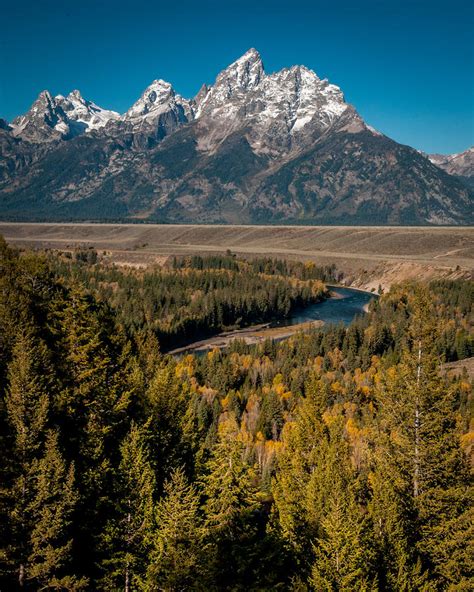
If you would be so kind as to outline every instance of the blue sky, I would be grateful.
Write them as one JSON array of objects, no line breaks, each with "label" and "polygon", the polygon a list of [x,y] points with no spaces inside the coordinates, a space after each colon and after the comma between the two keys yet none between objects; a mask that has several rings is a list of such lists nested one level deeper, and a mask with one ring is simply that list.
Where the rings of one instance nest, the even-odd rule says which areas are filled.
[{"label": "blue sky", "polygon": [[212,83],[218,72],[252,46],[260,50],[267,72],[303,63],[342,88],[348,101],[354,105],[367,122],[398,141],[429,152],[449,153],[463,150],[474,144],[474,11],[472,2],[457,0],[351,0],[286,0],[196,1],[50,0],[2,0],[0,39],[0,116],[9,120],[27,110],[41,90],[48,89],[54,94],[66,94],[74,88],[103,107],[124,111],[136,100],[146,86],[155,78],[166,78],[183,96],[194,96],[202,82]]}]

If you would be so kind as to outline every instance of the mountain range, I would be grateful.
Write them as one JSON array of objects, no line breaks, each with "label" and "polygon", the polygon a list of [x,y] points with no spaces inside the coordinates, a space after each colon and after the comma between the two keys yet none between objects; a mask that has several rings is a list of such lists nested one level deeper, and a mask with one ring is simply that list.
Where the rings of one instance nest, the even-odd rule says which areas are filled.
[{"label": "mountain range", "polygon": [[4,219],[33,220],[114,220],[201,223],[388,224],[474,224],[473,194],[474,178],[473,148],[455,156],[427,155],[392,140],[367,124],[352,105],[346,102],[341,89],[302,65],[266,74],[260,54],[252,48],[218,75],[213,86],[204,85],[193,100],[180,96],[167,81],[156,79],[124,114],[104,109],[86,99],[76,89],[66,96],[41,92],[29,111],[9,123],[0,119],[0,214]]}]

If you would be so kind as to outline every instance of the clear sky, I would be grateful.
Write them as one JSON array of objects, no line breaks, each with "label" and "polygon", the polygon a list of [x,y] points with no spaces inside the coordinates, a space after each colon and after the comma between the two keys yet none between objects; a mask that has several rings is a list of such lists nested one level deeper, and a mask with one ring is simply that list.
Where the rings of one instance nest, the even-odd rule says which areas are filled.
[{"label": "clear sky", "polygon": [[159,0],[0,0],[0,116],[10,120],[27,109],[41,90],[48,89],[54,94],[66,94],[74,88],[103,107],[124,112],[154,78],[169,80],[178,92],[187,97],[193,96],[203,82],[212,83],[219,71],[251,47],[259,49],[268,72],[296,64],[304,64],[342,88],[348,101],[354,105],[367,122],[398,141],[429,152],[449,153],[463,150],[474,144],[474,3],[470,0],[239,0]]}]

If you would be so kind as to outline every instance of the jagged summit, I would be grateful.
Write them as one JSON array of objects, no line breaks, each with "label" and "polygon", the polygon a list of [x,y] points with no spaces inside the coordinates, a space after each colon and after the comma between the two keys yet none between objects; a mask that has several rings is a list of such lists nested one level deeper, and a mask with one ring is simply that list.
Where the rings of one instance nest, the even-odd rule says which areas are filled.
[{"label": "jagged summit", "polygon": [[[116,120],[121,116],[117,112],[101,108],[93,102],[83,98],[79,90],[73,90],[66,97],[59,98],[60,95],[56,97],[56,101],[66,115],[72,135],[75,135],[82,130],[86,132],[104,127],[110,120]],[[74,127],[73,122],[78,125]]]},{"label": "jagged summit", "polygon": [[74,89],[68,94],[67,98],[71,100],[73,99],[82,100],[84,100],[80,91],[76,89]]},{"label": "jagged summit", "polygon": [[161,79],[153,81],[143,92],[139,99],[134,103],[124,115],[125,118],[131,118],[149,115],[150,112],[173,99],[175,96],[175,92],[171,84]]},{"label": "jagged summit", "polygon": [[65,115],[62,109],[57,103],[48,90],[42,90],[27,113],[13,120],[12,125],[13,135],[22,137],[32,141],[47,141],[53,139],[59,139],[62,135],[67,134],[68,128]]},{"label": "jagged summit", "polygon": [[145,90],[140,97],[123,116],[123,120],[134,120],[141,118],[151,121],[168,111],[174,112],[181,121],[186,121],[191,111],[191,105],[189,101],[177,94],[171,84],[161,79],[156,79]]},{"label": "jagged summit", "polygon": [[469,170],[472,165],[472,151],[444,159],[429,158],[408,146],[402,146],[367,125],[354,107],[346,102],[342,90],[302,64],[267,73],[258,50],[251,48],[219,73],[211,86],[204,85],[193,99],[182,98],[168,81],[158,78],[145,88],[134,104],[122,115],[102,108],[83,98],[78,90],[54,97],[44,90],[26,114],[16,119],[11,126],[0,124],[0,199],[5,213],[22,218],[36,214],[57,219],[112,219],[145,218],[173,222],[384,224],[465,224],[474,222]]},{"label": "jagged summit", "polygon": [[[246,136],[254,151],[261,154],[268,153],[274,154],[298,149],[301,144],[301,136],[313,132],[319,135],[333,124],[348,108],[341,89],[325,80],[321,80],[314,71],[304,66],[294,66],[269,74],[265,72],[261,57],[257,50],[251,49],[218,74],[214,85],[202,89],[196,98],[195,118],[209,121],[212,131],[207,140],[202,140],[200,146],[211,151],[238,128],[244,126],[248,128]],[[360,128],[365,126],[353,109],[354,127]]]},{"label": "jagged summit", "polygon": [[[321,129],[328,126],[343,113],[347,106],[342,93],[338,87],[318,78],[315,72],[304,66],[295,66],[267,75],[259,52],[254,47],[250,49],[219,73],[213,85],[209,86],[203,85],[195,99],[187,99],[178,94],[170,83],[162,79],[156,79],[144,90],[136,102],[122,115],[110,110],[103,109],[94,103],[83,98],[79,90],[73,90],[67,96],[59,95],[53,97],[47,90],[41,92],[30,111],[13,122],[14,133],[31,141],[65,139],[106,126],[109,121],[123,122],[129,130],[162,129],[161,137],[180,126],[194,120],[209,117],[222,122],[227,131],[222,130],[214,135],[217,143],[240,124],[252,121],[252,125],[268,131],[281,127],[285,133],[298,134],[313,118]],[[286,141],[281,146],[288,146],[290,142]]]},{"label": "jagged summit", "polygon": [[44,90],[39,93],[37,100],[36,99],[35,104],[38,103],[38,104],[45,103],[49,103],[53,100],[52,96],[48,90]]},{"label": "jagged summit", "polygon": [[247,91],[257,88],[264,78],[264,67],[260,55],[257,50],[251,48],[244,54],[219,73],[213,85],[202,89],[196,98],[196,117],[200,117],[202,114],[209,113],[221,106],[230,100],[237,100],[245,95]]},{"label": "jagged summit", "polygon": [[251,47],[243,54],[236,60],[232,63],[234,64],[239,62],[244,63],[242,62],[260,61],[261,63],[261,56],[259,52],[253,47]]},{"label": "jagged summit", "polygon": [[232,93],[232,89],[240,88],[248,90],[257,87],[260,83],[264,75],[264,66],[259,52],[252,47],[244,54],[220,73],[216,80],[215,86],[224,83],[228,85],[229,97]]},{"label": "jagged summit", "polygon": [[26,114],[15,119],[12,123],[13,134],[27,140],[34,142],[49,141],[72,138],[79,134],[104,127],[110,120],[119,119],[119,114],[113,111],[103,109],[94,103],[83,98],[79,90],[73,90],[66,97],[60,94],[53,97],[49,91],[45,90],[40,93],[30,109]]}]

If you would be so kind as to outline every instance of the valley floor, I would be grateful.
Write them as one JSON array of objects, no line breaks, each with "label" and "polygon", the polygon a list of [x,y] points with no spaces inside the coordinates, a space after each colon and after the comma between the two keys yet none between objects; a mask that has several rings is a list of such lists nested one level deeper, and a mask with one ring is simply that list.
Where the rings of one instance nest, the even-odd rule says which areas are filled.
[{"label": "valley floor", "polygon": [[0,222],[0,232],[8,242],[21,246],[66,250],[81,246],[91,246],[102,252],[106,251],[110,260],[120,264],[138,266],[160,264],[170,256],[187,254],[221,252],[227,249],[244,256],[261,255],[313,260],[321,264],[334,263],[344,274],[346,283],[366,289],[387,288],[394,283],[408,279],[428,279],[440,277],[455,279],[472,277],[474,266],[474,227],[363,227],[341,226],[246,226],[200,225],[37,223],[14,223]]}]

